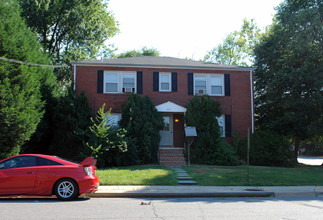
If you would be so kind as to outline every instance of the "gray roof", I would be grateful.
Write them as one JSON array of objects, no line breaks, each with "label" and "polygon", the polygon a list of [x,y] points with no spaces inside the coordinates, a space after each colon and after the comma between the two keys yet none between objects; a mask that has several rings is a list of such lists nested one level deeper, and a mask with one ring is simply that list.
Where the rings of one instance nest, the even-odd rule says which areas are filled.
[{"label": "gray roof", "polygon": [[142,56],[140,57],[133,57],[99,60],[77,61],[72,62],[72,65],[83,66],[101,66],[124,67],[130,67],[153,68],[162,68],[185,69],[208,69],[213,70],[211,69],[226,70],[238,70],[243,71],[253,70],[256,68],[248,67],[244,67],[228,65],[219,64],[196,61],[184,59],[169,57]]}]

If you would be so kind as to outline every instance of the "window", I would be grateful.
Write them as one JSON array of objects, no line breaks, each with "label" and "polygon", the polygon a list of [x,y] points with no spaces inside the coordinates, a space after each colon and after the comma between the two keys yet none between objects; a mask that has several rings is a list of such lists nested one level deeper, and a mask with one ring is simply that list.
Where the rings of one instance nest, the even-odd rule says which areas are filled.
[{"label": "window", "polygon": [[121,114],[110,114],[108,118],[106,119],[107,123],[107,125],[111,125],[113,129],[114,128],[118,128],[119,126],[118,122],[121,120]]},{"label": "window", "polygon": [[63,165],[59,163],[54,161],[39,157],[37,157],[38,165],[39,166],[46,166],[59,165]]},{"label": "window", "polygon": [[221,137],[225,137],[225,116],[223,115],[219,116],[221,117],[216,117],[216,118],[218,122],[218,124],[220,128],[220,135]]},{"label": "window", "polygon": [[164,126],[162,130],[165,131],[170,131],[170,117],[168,116],[163,116]]},{"label": "window", "polygon": [[195,95],[202,95],[206,94],[216,96],[223,96],[224,94],[224,75],[218,74],[194,74],[194,85]]},{"label": "window", "polygon": [[219,76],[211,76],[210,79],[210,83],[211,89],[210,91],[211,95],[223,95],[223,77]]},{"label": "window", "polygon": [[159,73],[159,91],[171,91],[171,73]]},{"label": "window", "polygon": [[196,76],[194,77],[195,89],[195,94],[198,95],[206,94],[206,76]]},{"label": "window", "polygon": [[110,71],[104,71],[104,93],[122,93],[135,92],[136,90],[136,72],[124,71],[126,72]]},{"label": "window", "polygon": [[108,73],[110,74],[105,74],[105,91],[106,93],[113,92],[118,92],[118,74],[112,73]]},{"label": "window", "polygon": [[32,156],[19,156],[5,161],[0,164],[0,169],[16,168],[25,167],[35,166],[37,165],[36,160],[36,158]]},{"label": "window", "polygon": [[134,74],[130,74],[124,73],[123,76],[123,85],[122,92],[134,92],[135,90],[135,76]]}]

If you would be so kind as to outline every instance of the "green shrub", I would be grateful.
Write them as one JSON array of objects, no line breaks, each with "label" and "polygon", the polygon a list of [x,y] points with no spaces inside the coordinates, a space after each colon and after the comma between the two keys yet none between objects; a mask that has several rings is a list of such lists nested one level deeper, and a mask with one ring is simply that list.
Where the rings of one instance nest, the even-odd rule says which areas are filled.
[{"label": "green shrub", "polygon": [[[294,159],[293,152],[289,148],[289,144],[288,140],[284,137],[280,135],[273,133],[269,131],[256,131],[250,138],[250,156],[249,161],[251,165],[272,166],[284,166],[286,167],[293,166],[298,162]],[[247,139],[239,141],[239,143],[236,147],[238,155],[243,161],[247,161]]]},{"label": "green shrub", "polygon": [[215,161],[215,164],[219,165],[223,165],[232,166],[239,165],[239,157],[237,156],[235,151],[233,147],[225,141],[223,139],[220,143],[220,144],[216,151],[213,153],[214,159],[210,160],[211,161]]},{"label": "green shrub", "polygon": [[150,98],[147,96],[143,97],[135,94],[131,94],[128,99],[127,103],[123,105],[122,110],[122,119],[119,124],[123,128],[127,131],[128,147],[129,151],[124,155],[123,163],[138,164],[144,164],[157,162],[157,154],[159,146],[160,138],[159,132],[163,126],[163,117],[159,114]]},{"label": "green shrub", "polygon": [[97,159],[98,167],[103,167],[113,165],[114,161],[118,154],[127,151],[127,144],[125,136],[126,132],[123,128],[117,129],[113,129],[112,125],[108,125],[109,117],[111,113],[111,109],[107,112],[104,111],[105,105],[103,105],[99,110],[97,115],[95,119],[91,118],[92,124],[88,129],[89,137],[89,141],[85,143],[86,146],[90,152],[91,156],[93,156]]},{"label": "green shrub", "polygon": [[191,159],[192,163],[204,164],[231,165],[238,165],[238,159],[233,148],[221,138],[219,126],[216,117],[221,115],[220,103],[215,101],[211,100],[209,96],[205,96],[201,97],[196,96],[190,100],[185,117],[186,124],[190,126],[195,126],[197,131],[197,137],[191,149]]}]

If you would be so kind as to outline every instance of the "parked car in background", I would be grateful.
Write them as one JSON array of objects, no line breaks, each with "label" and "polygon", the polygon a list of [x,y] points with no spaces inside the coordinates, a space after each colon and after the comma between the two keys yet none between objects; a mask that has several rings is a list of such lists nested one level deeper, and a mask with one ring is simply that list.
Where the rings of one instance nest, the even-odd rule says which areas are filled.
[{"label": "parked car in background", "polygon": [[73,200],[81,194],[89,193],[97,191],[99,184],[99,179],[95,173],[96,168],[95,166],[96,160],[92,157],[88,157],[79,164],[65,160],[56,156],[36,154],[23,154],[21,155],[13,156],[0,161],[0,195],[41,195],[43,196],[56,195],[59,200]]}]

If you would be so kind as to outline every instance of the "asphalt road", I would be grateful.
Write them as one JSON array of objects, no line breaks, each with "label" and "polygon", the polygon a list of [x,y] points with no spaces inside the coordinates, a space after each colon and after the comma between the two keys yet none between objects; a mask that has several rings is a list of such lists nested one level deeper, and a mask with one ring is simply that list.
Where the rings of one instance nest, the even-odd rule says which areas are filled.
[{"label": "asphalt road", "polygon": [[[124,219],[134,220],[151,219],[161,219],[165,220],[178,219],[258,219],[303,219],[323,219],[323,198],[317,198],[313,197],[309,198],[293,198],[288,198],[189,198],[174,198],[152,199],[126,198],[103,198],[81,199],[70,202],[64,202],[53,199],[0,199],[0,219],[13,219],[17,220],[22,219],[37,220],[56,219]],[[141,205],[142,202],[148,205]]]}]

